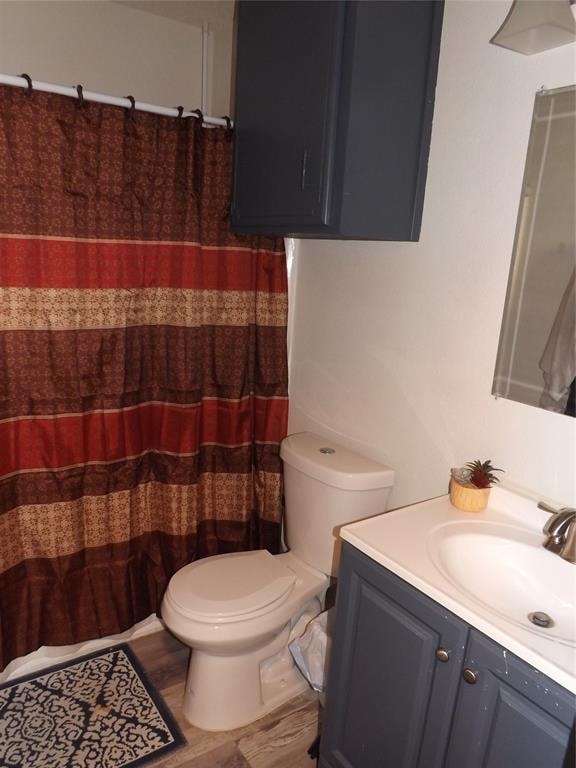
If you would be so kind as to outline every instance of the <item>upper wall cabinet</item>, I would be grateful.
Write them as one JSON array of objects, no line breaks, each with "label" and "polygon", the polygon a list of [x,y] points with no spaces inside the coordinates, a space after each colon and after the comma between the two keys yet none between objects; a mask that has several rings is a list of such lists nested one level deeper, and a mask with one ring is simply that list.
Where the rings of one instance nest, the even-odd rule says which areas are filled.
[{"label": "upper wall cabinet", "polygon": [[237,232],[338,239],[419,240],[431,131],[444,2],[432,0],[320,0],[294,1],[240,0],[238,11],[234,172],[231,228]]}]

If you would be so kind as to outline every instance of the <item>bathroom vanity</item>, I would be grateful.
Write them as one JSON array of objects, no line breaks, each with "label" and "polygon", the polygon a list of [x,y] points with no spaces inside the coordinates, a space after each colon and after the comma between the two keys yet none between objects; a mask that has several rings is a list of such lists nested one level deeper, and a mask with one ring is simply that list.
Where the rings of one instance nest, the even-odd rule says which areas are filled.
[{"label": "bathroom vanity", "polygon": [[[536,509],[536,503],[505,490],[493,489],[489,508],[482,514],[460,513],[443,497],[345,527],[336,618],[319,765],[323,768],[372,768],[376,766],[401,766],[405,768],[472,768],[479,767],[563,768],[573,764],[566,759],[576,711],[574,615],[575,566],[542,549],[540,529],[547,516]],[[552,618],[548,628],[533,625],[527,615],[535,611],[547,612]],[[564,579],[558,596],[549,581]]]}]

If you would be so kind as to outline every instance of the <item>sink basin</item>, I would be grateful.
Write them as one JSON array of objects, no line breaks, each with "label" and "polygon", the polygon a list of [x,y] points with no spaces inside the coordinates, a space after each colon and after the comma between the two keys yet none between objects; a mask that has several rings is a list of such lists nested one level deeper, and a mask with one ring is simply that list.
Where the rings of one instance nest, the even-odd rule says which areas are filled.
[{"label": "sink basin", "polygon": [[[569,645],[576,645],[576,630],[574,618],[574,606],[576,566],[543,548],[544,535],[512,525],[472,520],[468,522],[456,522],[439,525],[428,534],[428,550],[435,567],[460,591],[489,610],[524,628],[553,641]],[[536,626],[528,617],[535,612],[547,614],[551,621],[548,627]]]}]

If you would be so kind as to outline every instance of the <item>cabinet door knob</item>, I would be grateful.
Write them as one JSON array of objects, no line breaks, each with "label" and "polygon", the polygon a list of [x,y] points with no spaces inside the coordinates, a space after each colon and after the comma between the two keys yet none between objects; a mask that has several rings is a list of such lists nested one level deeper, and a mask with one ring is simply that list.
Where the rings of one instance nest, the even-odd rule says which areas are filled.
[{"label": "cabinet door knob", "polygon": [[478,673],[468,668],[465,668],[462,673],[463,678],[465,682],[471,685],[477,683],[479,677]]},{"label": "cabinet door knob", "polygon": [[435,655],[437,660],[444,663],[449,661],[449,651],[441,647],[440,646],[436,651]]}]

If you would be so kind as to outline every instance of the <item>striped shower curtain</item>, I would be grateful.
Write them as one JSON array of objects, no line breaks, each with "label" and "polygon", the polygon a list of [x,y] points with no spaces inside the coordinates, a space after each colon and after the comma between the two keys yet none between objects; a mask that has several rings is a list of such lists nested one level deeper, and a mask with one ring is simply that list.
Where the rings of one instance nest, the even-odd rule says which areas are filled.
[{"label": "striped shower curtain", "polygon": [[287,414],[286,316],[287,306],[285,258],[281,241],[233,236],[228,228],[232,132],[223,128],[203,128],[195,118],[174,119],[0,85],[0,666],[43,645],[63,645],[122,631],[157,610],[168,579],[180,567],[199,556],[260,547],[278,551],[281,496],[280,441],[285,434]]}]

